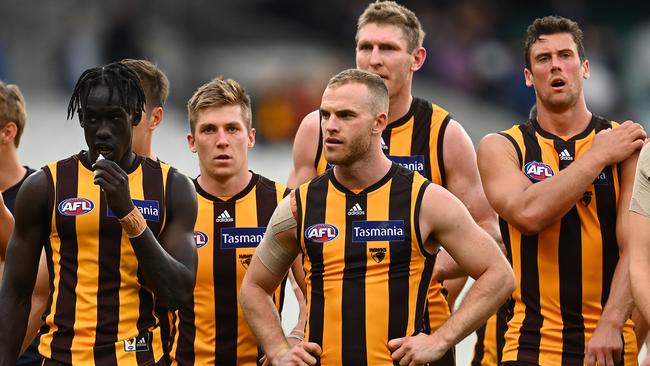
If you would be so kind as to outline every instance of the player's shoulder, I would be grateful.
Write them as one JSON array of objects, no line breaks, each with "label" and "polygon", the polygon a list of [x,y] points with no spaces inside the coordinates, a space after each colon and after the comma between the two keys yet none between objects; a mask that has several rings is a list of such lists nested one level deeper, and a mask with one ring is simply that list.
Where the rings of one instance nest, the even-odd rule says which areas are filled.
[{"label": "player's shoulder", "polygon": [[273,192],[283,192],[288,190],[287,186],[280,182],[275,181],[264,176],[260,174],[254,173],[259,176],[257,185],[258,189],[265,190]]}]

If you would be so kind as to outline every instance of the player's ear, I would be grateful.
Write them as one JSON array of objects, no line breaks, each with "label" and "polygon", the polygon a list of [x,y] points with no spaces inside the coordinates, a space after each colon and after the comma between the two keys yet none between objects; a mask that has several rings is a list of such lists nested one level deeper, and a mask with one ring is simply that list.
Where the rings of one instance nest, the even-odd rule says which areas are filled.
[{"label": "player's ear", "polygon": [[79,120],[80,125],[83,129],[85,126],[84,127],[83,117],[83,113],[81,109],[78,109],[77,112]]}]

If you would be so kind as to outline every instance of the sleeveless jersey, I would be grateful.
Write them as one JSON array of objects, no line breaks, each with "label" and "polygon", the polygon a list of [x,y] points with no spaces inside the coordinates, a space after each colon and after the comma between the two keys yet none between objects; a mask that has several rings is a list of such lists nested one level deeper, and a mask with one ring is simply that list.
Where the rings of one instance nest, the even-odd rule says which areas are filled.
[{"label": "sleeveless jersey", "polygon": [[[382,134],[382,149],[389,159],[398,164],[411,170],[416,171],[432,182],[445,187],[445,172],[443,156],[443,140],[445,131],[451,117],[448,112],[439,106],[414,97],[411,105],[406,115],[388,125]],[[441,283],[433,282],[428,298],[429,305],[427,312],[431,330],[437,330],[450,316],[449,306],[442,292]],[[323,150],[323,136],[320,134],[315,163],[317,174],[322,174],[328,167]],[[453,365],[453,362],[440,362],[435,365]],[[443,359],[454,358],[451,353]]]},{"label": "sleeveless jersey", "polygon": [[[45,247],[50,279],[50,296],[42,327],[39,350],[46,360],[43,364],[124,365],[150,365],[164,357],[157,318],[153,314],[154,296],[144,283],[132,246],[117,219],[107,205],[105,197],[98,185],[93,184],[93,170],[80,159],[82,152],[67,159],[50,164],[43,169],[49,180],[49,203],[51,210],[51,233]],[[131,196],[136,207],[142,212],[147,224],[156,237],[161,233],[165,225],[168,176],[174,171],[171,166],[137,156],[133,167],[127,171]]]},{"label": "sleeveless jersey", "polygon": [[419,230],[419,216],[422,197],[429,182],[419,174],[393,164],[387,175],[375,184],[358,193],[350,192],[336,180],[332,170],[301,186],[296,192],[298,234],[306,273],[308,320],[306,332],[307,339],[320,345],[324,349],[317,365],[393,365],[387,343],[390,339],[416,334],[426,327],[424,313],[435,256],[425,253]]},{"label": "sleeveless jersey", "polygon": [[[255,365],[261,356],[254,336],[244,318],[238,299],[241,283],[257,246],[261,240],[269,220],[277,205],[289,191],[284,185],[269,180],[254,173],[250,182],[245,189],[233,197],[225,199],[214,197],[202,189],[195,179],[194,183],[198,194],[198,213],[194,235],[198,253],[198,266],[196,284],[191,301],[179,309],[175,327],[178,339],[173,346],[171,355],[174,364],[185,365]],[[276,304],[280,310],[283,298],[284,281],[275,296]]]},{"label": "sleeveless jersey", "polygon": [[[582,365],[586,346],[595,329],[610,292],[611,281],[619,258],[619,248],[616,236],[616,217],[620,186],[620,166],[614,165],[605,168],[576,204],[559,220],[535,235],[525,235],[501,219],[502,236],[517,279],[517,287],[513,295],[515,301],[514,316],[509,320],[502,362],[533,363],[543,365]],[[619,125],[594,115],[585,131],[570,138],[560,138],[542,130],[535,119],[523,125],[517,125],[501,133],[515,146],[523,173],[534,183],[550,178],[584,155],[590,149],[596,132]],[[636,342],[632,322],[628,321],[623,330],[625,365],[636,365]]]}]

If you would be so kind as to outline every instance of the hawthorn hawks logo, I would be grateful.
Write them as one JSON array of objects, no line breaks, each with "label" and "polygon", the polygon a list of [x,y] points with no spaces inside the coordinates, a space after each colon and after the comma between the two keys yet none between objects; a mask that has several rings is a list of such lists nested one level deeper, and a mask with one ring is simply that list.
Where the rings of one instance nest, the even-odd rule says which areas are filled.
[{"label": "hawthorn hawks logo", "polygon": [[240,254],[239,256],[239,260],[242,266],[246,269],[248,269],[252,259],[252,254]]},{"label": "hawthorn hawks logo", "polygon": [[379,263],[383,261],[385,257],[387,252],[386,248],[369,248],[369,251],[372,259],[377,263]]}]

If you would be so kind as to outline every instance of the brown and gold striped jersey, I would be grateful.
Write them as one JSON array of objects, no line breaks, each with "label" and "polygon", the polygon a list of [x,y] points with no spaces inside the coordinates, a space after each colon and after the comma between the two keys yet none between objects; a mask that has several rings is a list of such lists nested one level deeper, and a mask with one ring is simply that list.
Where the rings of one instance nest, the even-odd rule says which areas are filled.
[{"label": "brown and gold striped jersey", "polygon": [[493,314],[483,326],[476,330],[477,339],[474,349],[474,354],[471,362],[471,366],[496,366],[501,365],[502,353],[505,341],[505,333],[507,329],[507,319],[511,309],[510,302],[500,307],[497,313]]},{"label": "brown and gold striped jersey", "polygon": [[[276,206],[289,191],[285,186],[253,173],[251,180],[245,189],[233,197],[215,197],[203,190],[195,179],[194,183],[198,194],[198,212],[194,236],[198,251],[198,267],[195,287],[191,301],[178,311],[175,329],[177,340],[172,347],[172,359],[174,364],[184,365],[256,365],[261,355],[255,339],[244,318],[238,299],[240,286],[254,252],[264,233],[269,220]],[[284,281],[275,296],[276,305],[281,309]]]},{"label": "brown and gold striped jersey", "polygon": [[[82,153],[42,168],[49,179],[49,202],[51,209],[51,233],[45,247],[50,279],[50,296],[41,331],[39,351],[45,358],[45,364],[114,365],[150,365],[164,357],[157,318],[153,314],[154,296],[145,284],[132,246],[117,219],[107,205],[105,196],[98,185],[93,184],[93,170],[80,159]],[[165,225],[168,176],[174,170],[168,165],[144,158],[138,157],[128,173],[130,194],[135,205],[142,213],[155,237],[161,233]]]},{"label": "brown and gold striped jersey", "polygon": [[[448,112],[439,106],[414,97],[411,105],[406,115],[388,125],[382,134],[382,149],[389,159],[404,167],[417,172],[432,182],[445,187],[445,172],[443,156],[443,139],[446,128],[451,118]],[[428,298],[429,306],[427,312],[431,329],[435,331],[450,315],[449,306],[442,292],[441,283],[433,282]],[[315,163],[317,174],[322,174],[328,167],[323,151],[323,137],[321,133],[319,140]],[[454,364],[446,361],[437,363],[441,365]],[[453,358],[452,353],[444,358],[446,359]]]},{"label": "brown and gold striped jersey", "polygon": [[[611,281],[619,258],[619,248],[616,236],[616,222],[620,185],[620,166],[614,165],[605,168],[576,204],[559,220],[535,235],[524,235],[511,225],[501,231],[517,280],[517,287],[513,296],[515,301],[514,316],[509,320],[503,357],[503,362],[546,365],[582,365],[586,346],[595,329],[610,292]],[[596,132],[618,125],[595,115],[584,132],[572,137],[559,137],[542,130],[535,119],[521,125],[516,125],[502,133],[515,147],[523,173],[534,183],[550,178],[584,155],[590,149]],[[625,365],[636,365],[636,344],[632,322],[628,321],[622,335],[625,341]]]},{"label": "brown and gold striped jersey", "polygon": [[358,193],[351,192],[337,181],[332,170],[301,186],[296,192],[298,234],[306,272],[308,319],[306,334],[309,341],[319,344],[323,351],[318,365],[394,365],[387,344],[388,340],[418,333],[426,328],[424,314],[428,289],[435,257],[426,253],[420,236],[418,219],[422,197],[429,182],[419,174],[393,164],[389,172],[377,183]]}]

